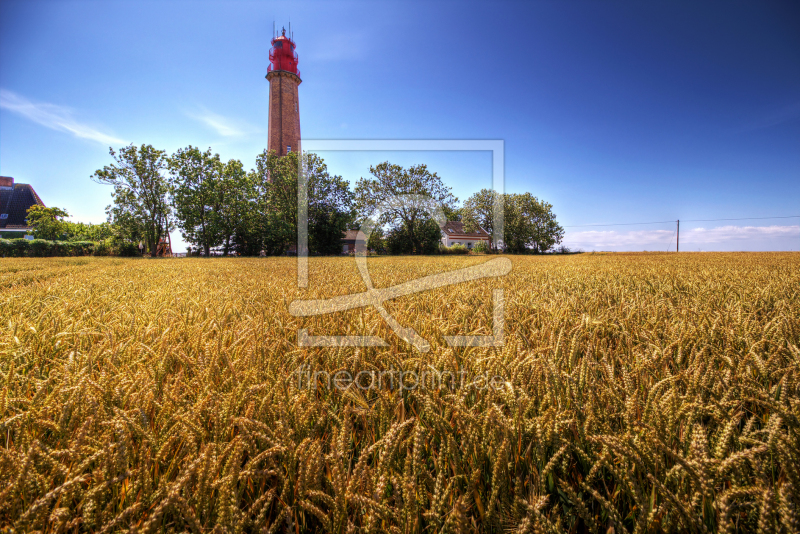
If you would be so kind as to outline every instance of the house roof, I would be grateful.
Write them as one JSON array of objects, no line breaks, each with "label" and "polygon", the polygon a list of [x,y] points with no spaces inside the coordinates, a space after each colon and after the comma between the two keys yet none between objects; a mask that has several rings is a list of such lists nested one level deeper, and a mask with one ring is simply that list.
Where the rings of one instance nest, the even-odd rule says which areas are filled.
[{"label": "house roof", "polygon": [[38,205],[44,206],[44,204],[30,184],[13,184],[13,179],[10,186],[6,186],[0,187],[0,228],[10,229],[17,228],[28,228],[26,221],[27,211],[31,206]]},{"label": "house roof", "polygon": [[359,232],[359,230],[347,230],[343,232],[342,237],[342,241],[355,243],[356,240]]},{"label": "house roof", "polygon": [[443,234],[453,237],[465,238],[482,239],[489,239],[489,234],[484,229],[479,227],[475,232],[467,232],[464,228],[463,222],[459,221],[447,221],[442,228]]}]

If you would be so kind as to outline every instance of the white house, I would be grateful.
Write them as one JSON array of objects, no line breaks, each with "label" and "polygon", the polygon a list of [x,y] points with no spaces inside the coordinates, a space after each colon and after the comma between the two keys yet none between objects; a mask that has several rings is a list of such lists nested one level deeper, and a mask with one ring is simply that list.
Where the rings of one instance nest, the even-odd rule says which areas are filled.
[{"label": "white house", "polygon": [[442,244],[447,247],[457,244],[461,244],[469,248],[473,248],[477,244],[482,242],[489,246],[490,235],[484,229],[479,227],[476,232],[467,232],[464,228],[463,222],[458,221],[447,221],[442,228]]}]

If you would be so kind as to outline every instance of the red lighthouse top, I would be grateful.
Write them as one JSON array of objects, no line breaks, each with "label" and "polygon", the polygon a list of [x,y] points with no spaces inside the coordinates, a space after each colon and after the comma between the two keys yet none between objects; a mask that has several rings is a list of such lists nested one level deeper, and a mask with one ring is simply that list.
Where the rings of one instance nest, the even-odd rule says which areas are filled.
[{"label": "red lighthouse top", "polygon": [[278,71],[286,71],[300,76],[300,72],[297,68],[298,62],[298,56],[295,52],[296,45],[292,39],[286,36],[286,30],[282,29],[281,35],[273,38],[271,42],[272,46],[269,53],[270,65],[267,72]]}]

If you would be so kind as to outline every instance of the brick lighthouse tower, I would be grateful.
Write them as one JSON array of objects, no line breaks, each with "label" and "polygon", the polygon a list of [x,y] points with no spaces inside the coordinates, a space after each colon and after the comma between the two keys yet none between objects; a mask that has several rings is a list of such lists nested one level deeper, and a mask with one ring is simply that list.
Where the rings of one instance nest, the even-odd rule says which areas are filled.
[{"label": "brick lighthouse tower", "polygon": [[269,119],[268,146],[269,150],[273,150],[280,156],[286,155],[289,151],[300,151],[300,129],[298,91],[298,87],[301,82],[300,73],[297,67],[299,58],[295,52],[296,45],[291,36],[287,37],[285,28],[280,35],[273,38],[271,42],[272,46],[269,53],[270,65],[266,77],[270,84]]}]

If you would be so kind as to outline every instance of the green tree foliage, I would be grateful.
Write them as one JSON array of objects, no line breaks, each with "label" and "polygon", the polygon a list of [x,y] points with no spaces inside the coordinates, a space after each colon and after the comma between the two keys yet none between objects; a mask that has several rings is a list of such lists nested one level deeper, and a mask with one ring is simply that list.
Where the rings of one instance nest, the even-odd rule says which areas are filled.
[{"label": "green tree foliage", "polygon": [[245,220],[252,194],[252,188],[242,164],[239,160],[233,160],[223,163],[218,154],[212,154],[210,147],[205,153],[192,146],[177,151],[169,160],[169,167],[171,175],[170,183],[177,222],[185,240],[202,249],[207,257],[213,248],[222,246],[223,255],[227,256],[232,248],[238,225]]},{"label": "green tree foliage", "polygon": [[[407,169],[387,161],[370,167],[371,178],[360,178],[355,188],[355,206],[359,219],[364,220],[380,212],[382,213],[376,222],[377,226],[387,225],[392,228],[386,241],[390,251],[410,248],[410,253],[429,254],[430,236],[434,234],[427,222],[431,220],[431,216],[418,201],[405,201],[413,196],[429,198],[434,203],[445,210],[455,210],[457,199],[437,174],[428,170],[426,165],[412,165]],[[440,237],[440,232],[437,236],[437,244]]]},{"label": "green tree foliage", "polygon": [[65,221],[66,229],[65,235],[67,240],[71,242],[95,242],[95,243],[117,238],[118,234],[117,228],[109,222],[105,222],[98,224]]},{"label": "green tree foliage", "polygon": [[63,209],[56,207],[48,207],[37,205],[33,205],[27,211],[27,223],[33,230],[34,235],[36,239],[51,240],[59,240],[63,239],[67,230],[67,221],[63,220],[70,215]]},{"label": "green tree foliage", "polygon": [[[539,253],[548,251],[562,240],[564,231],[557,221],[551,204],[540,200],[529,193],[522,194],[504,194],[499,197],[503,207],[504,229],[502,239],[505,250],[514,253],[532,252]],[[492,243],[494,242],[495,230],[493,223],[494,206],[498,193],[488,189],[483,189],[466,200],[462,209],[463,220],[468,231],[473,231],[480,226],[490,234]]]},{"label": "green tree foliage", "polygon": [[342,236],[348,225],[353,222],[355,215],[353,208],[353,195],[348,182],[338,175],[330,175],[323,160],[315,154],[309,153],[305,159],[308,194],[308,223],[309,253],[327,255],[340,253]]},{"label": "green tree foliage", "polygon": [[223,165],[221,176],[216,188],[218,205],[218,209],[213,213],[213,220],[218,232],[221,242],[223,256],[227,256],[233,248],[236,234],[240,226],[247,223],[249,219],[249,212],[252,208],[254,187],[251,182],[251,175],[247,173],[239,160],[232,159]]},{"label": "green tree foliage", "polygon": [[468,198],[464,203],[461,209],[461,214],[466,230],[472,232],[482,227],[490,236],[490,246],[494,247],[495,239],[495,235],[493,215],[495,202],[498,198],[498,194],[494,190],[488,189],[482,189]]},{"label": "green tree foliage", "polygon": [[[257,157],[254,184],[258,197],[254,205],[261,213],[253,218],[260,232],[263,249],[268,254],[283,254],[297,241],[298,189],[297,185],[299,153],[293,152],[281,157],[270,151],[265,151]],[[347,182],[340,176],[331,176],[323,160],[315,154],[307,154],[305,158],[307,187],[309,254],[335,254],[341,251],[341,238],[349,223],[353,220],[352,195]]]},{"label": "green tree foliage", "polygon": [[[391,254],[434,254],[438,251],[442,236],[440,227],[434,220],[429,218],[427,220],[419,219],[414,223],[416,227],[413,238],[408,225],[402,224],[391,229],[388,233],[386,240],[386,247]],[[415,244],[414,238],[418,239]]]},{"label": "green tree foliage", "polygon": [[69,215],[67,211],[57,207],[47,207],[36,205],[28,209],[27,223],[32,227],[36,239],[56,241],[83,242],[91,242],[96,243],[117,238],[118,230],[115,226],[108,222],[96,224],[69,221],[65,220]]},{"label": "green tree foliage", "polygon": [[447,221],[462,221],[462,208],[458,208],[447,205],[442,205],[443,212]]},{"label": "green tree foliage", "polygon": [[[360,179],[353,192],[341,176],[331,176],[323,160],[313,153],[304,158],[308,198],[298,199],[298,166],[302,158],[297,151],[282,157],[266,150],[257,157],[255,170],[247,173],[238,159],[223,163],[219,155],[190,146],[169,157],[149,145],[131,146],[109,152],[116,162],[94,173],[93,180],[114,186],[114,204],[106,209],[110,221],[99,226],[63,221],[67,214],[57,208],[33,208],[30,220],[40,238],[98,241],[114,247],[127,243],[143,241],[151,253],[160,239],[170,230],[172,209],[185,239],[208,255],[212,249],[221,248],[224,256],[233,251],[243,255],[284,254],[297,243],[298,206],[307,206],[309,254],[339,254],[344,230],[374,218],[375,228],[368,243],[369,249],[400,254],[433,254],[438,250],[442,232],[430,211],[439,211],[448,220],[462,220],[469,231],[481,226],[509,252],[546,252],[562,241],[564,230],[557,222],[551,206],[528,193],[499,196],[487,188],[471,196],[460,209],[449,187],[423,164],[404,167],[386,162],[370,167],[370,177]],[[495,236],[493,213],[499,199],[505,223],[503,236]]]},{"label": "green tree foliage", "polygon": [[242,256],[257,256],[262,253],[263,249],[265,226],[265,194],[262,189],[260,176],[257,171],[251,171],[246,173],[241,184],[242,199],[238,208],[240,213],[236,222],[231,240],[231,250]]},{"label": "green tree foliage", "polygon": [[505,204],[504,243],[506,248],[509,252],[520,253],[528,251],[539,253],[548,251],[556,244],[560,243],[564,234],[564,230],[557,222],[550,203],[541,201],[529,193],[507,195]]},{"label": "green tree foliage", "polygon": [[381,227],[377,227],[372,230],[367,241],[367,249],[380,254],[387,252],[387,245],[386,240],[383,229]]},{"label": "green tree foliage", "polygon": [[170,231],[171,208],[168,201],[169,183],[164,173],[167,168],[168,160],[164,151],[158,150],[150,145],[142,145],[138,148],[132,144],[115,151],[112,147],[109,151],[115,163],[98,170],[92,175],[92,179],[100,183],[114,186],[112,196],[114,204],[107,207],[106,211],[110,222],[119,228],[120,236],[127,241],[144,241],[149,252],[153,253],[160,239]]},{"label": "green tree foliage", "polygon": [[194,245],[202,248],[207,257],[212,247],[216,247],[221,241],[220,231],[214,221],[215,213],[220,207],[220,196],[218,190],[220,186],[223,165],[218,154],[212,154],[210,148],[204,152],[191,145],[184,149],[180,149],[167,161],[171,176],[170,183],[174,210],[177,224],[185,240]]},{"label": "green tree foliage", "polygon": [[296,229],[297,225],[297,197],[298,153],[293,152],[281,157],[274,152],[265,150],[257,157],[256,165],[260,178],[260,190],[264,190],[262,200],[258,203],[261,210],[261,233],[263,241],[263,247],[266,254],[275,255],[284,254],[292,245],[297,243]]}]

